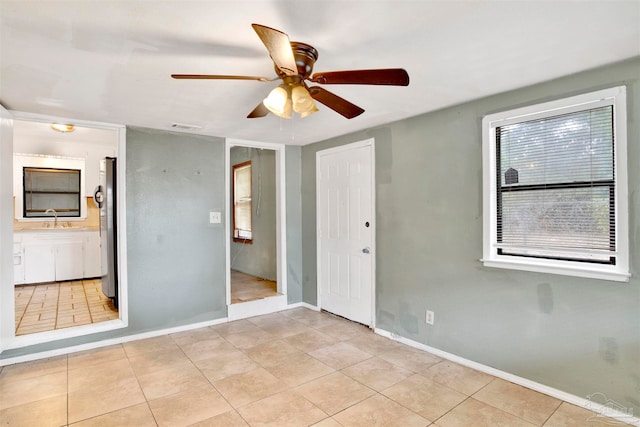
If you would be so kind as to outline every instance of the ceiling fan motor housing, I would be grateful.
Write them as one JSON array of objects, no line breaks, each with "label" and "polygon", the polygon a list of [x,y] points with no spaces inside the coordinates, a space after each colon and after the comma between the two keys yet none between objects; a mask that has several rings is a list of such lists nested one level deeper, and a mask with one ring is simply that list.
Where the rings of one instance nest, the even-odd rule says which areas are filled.
[{"label": "ceiling fan motor housing", "polygon": [[[299,75],[301,76],[303,80],[308,78],[311,74],[315,63],[318,58],[318,52],[313,46],[300,42],[295,42],[290,42]],[[281,77],[286,75],[275,65],[275,72]]]}]

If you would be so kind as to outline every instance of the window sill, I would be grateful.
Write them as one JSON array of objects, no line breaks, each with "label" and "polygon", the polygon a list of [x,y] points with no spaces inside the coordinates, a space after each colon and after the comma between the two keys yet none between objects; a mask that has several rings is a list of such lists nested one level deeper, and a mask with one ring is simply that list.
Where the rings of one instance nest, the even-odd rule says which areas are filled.
[{"label": "window sill", "polygon": [[240,238],[233,237],[233,242],[240,243],[252,244],[252,239]]},{"label": "window sill", "polygon": [[480,259],[484,266],[489,267],[537,272],[570,276],[589,278],[621,282],[628,282],[631,274],[615,271],[611,266],[605,266],[583,265],[583,263],[573,263],[563,262],[564,265],[555,265],[545,262],[540,262],[536,260],[517,260],[495,259]]}]

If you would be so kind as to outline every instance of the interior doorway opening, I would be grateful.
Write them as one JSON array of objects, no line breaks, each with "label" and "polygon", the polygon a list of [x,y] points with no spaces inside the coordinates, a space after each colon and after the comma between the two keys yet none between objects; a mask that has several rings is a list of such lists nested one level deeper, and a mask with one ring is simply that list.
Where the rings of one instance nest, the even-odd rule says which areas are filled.
[{"label": "interior doorway opening", "polygon": [[227,140],[227,218],[227,293],[228,317],[232,319],[279,310],[286,306],[285,231],[284,168],[284,145],[235,140]]},{"label": "interior doorway opening", "polygon": [[[3,280],[1,296],[4,302],[1,313],[1,350],[26,346],[120,328],[127,327],[126,258],[126,237],[121,239],[115,252],[120,269],[119,296],[117,300],[101,293],[104,278],[101,236],[101,210],[94,201],[94,190],[100,182],[100,161],[106,157],[121,157],[123,168],[118,173],[123,184],[126,140],[124,126],[66,119],[20,112],[6,112],[10,118],[11,138],[4,141],[10,148],[12,154],[3,159],[3,167],[12,171],[7,190],[12,190],[3,224],[11,234],[7,233],[12,243],[12,275]],[[113,205],[119,205],[118,223],[125,224],[124,183],[119,194],[113,193]],[[52,122],[74,123],[70,131],[62,132],[53,130]],[[124,234],[126,226],[119,231]]]}]

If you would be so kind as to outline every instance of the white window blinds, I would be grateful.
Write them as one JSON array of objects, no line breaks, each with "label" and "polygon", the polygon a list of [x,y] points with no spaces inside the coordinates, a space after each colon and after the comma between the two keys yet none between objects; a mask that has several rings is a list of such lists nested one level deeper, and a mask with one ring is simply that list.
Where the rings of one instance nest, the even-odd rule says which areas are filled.
[{"label": "white window blinds", "polygon": [[599,108],[496,127],[497,245],[499,254],[615,264],[616,254],[615,229],[615,198],[613,106]]},{"label": "white window blinds", "polygon": [[251,163],[237,166],[234,166],[234,238],[245,239],[252,239],[252,208]]}]

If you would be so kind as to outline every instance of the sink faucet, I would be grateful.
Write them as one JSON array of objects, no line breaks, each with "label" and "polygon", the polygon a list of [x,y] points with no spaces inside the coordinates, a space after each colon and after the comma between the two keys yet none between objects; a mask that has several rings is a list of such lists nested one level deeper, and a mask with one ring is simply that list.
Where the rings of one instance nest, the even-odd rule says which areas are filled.
[{"label": "sink faucet", "polygon": [[45,214],[52,212],[54,215],[54,228],[58,227],[57,226],[57,212],[53,209],[50,208],[45,211]]}]

